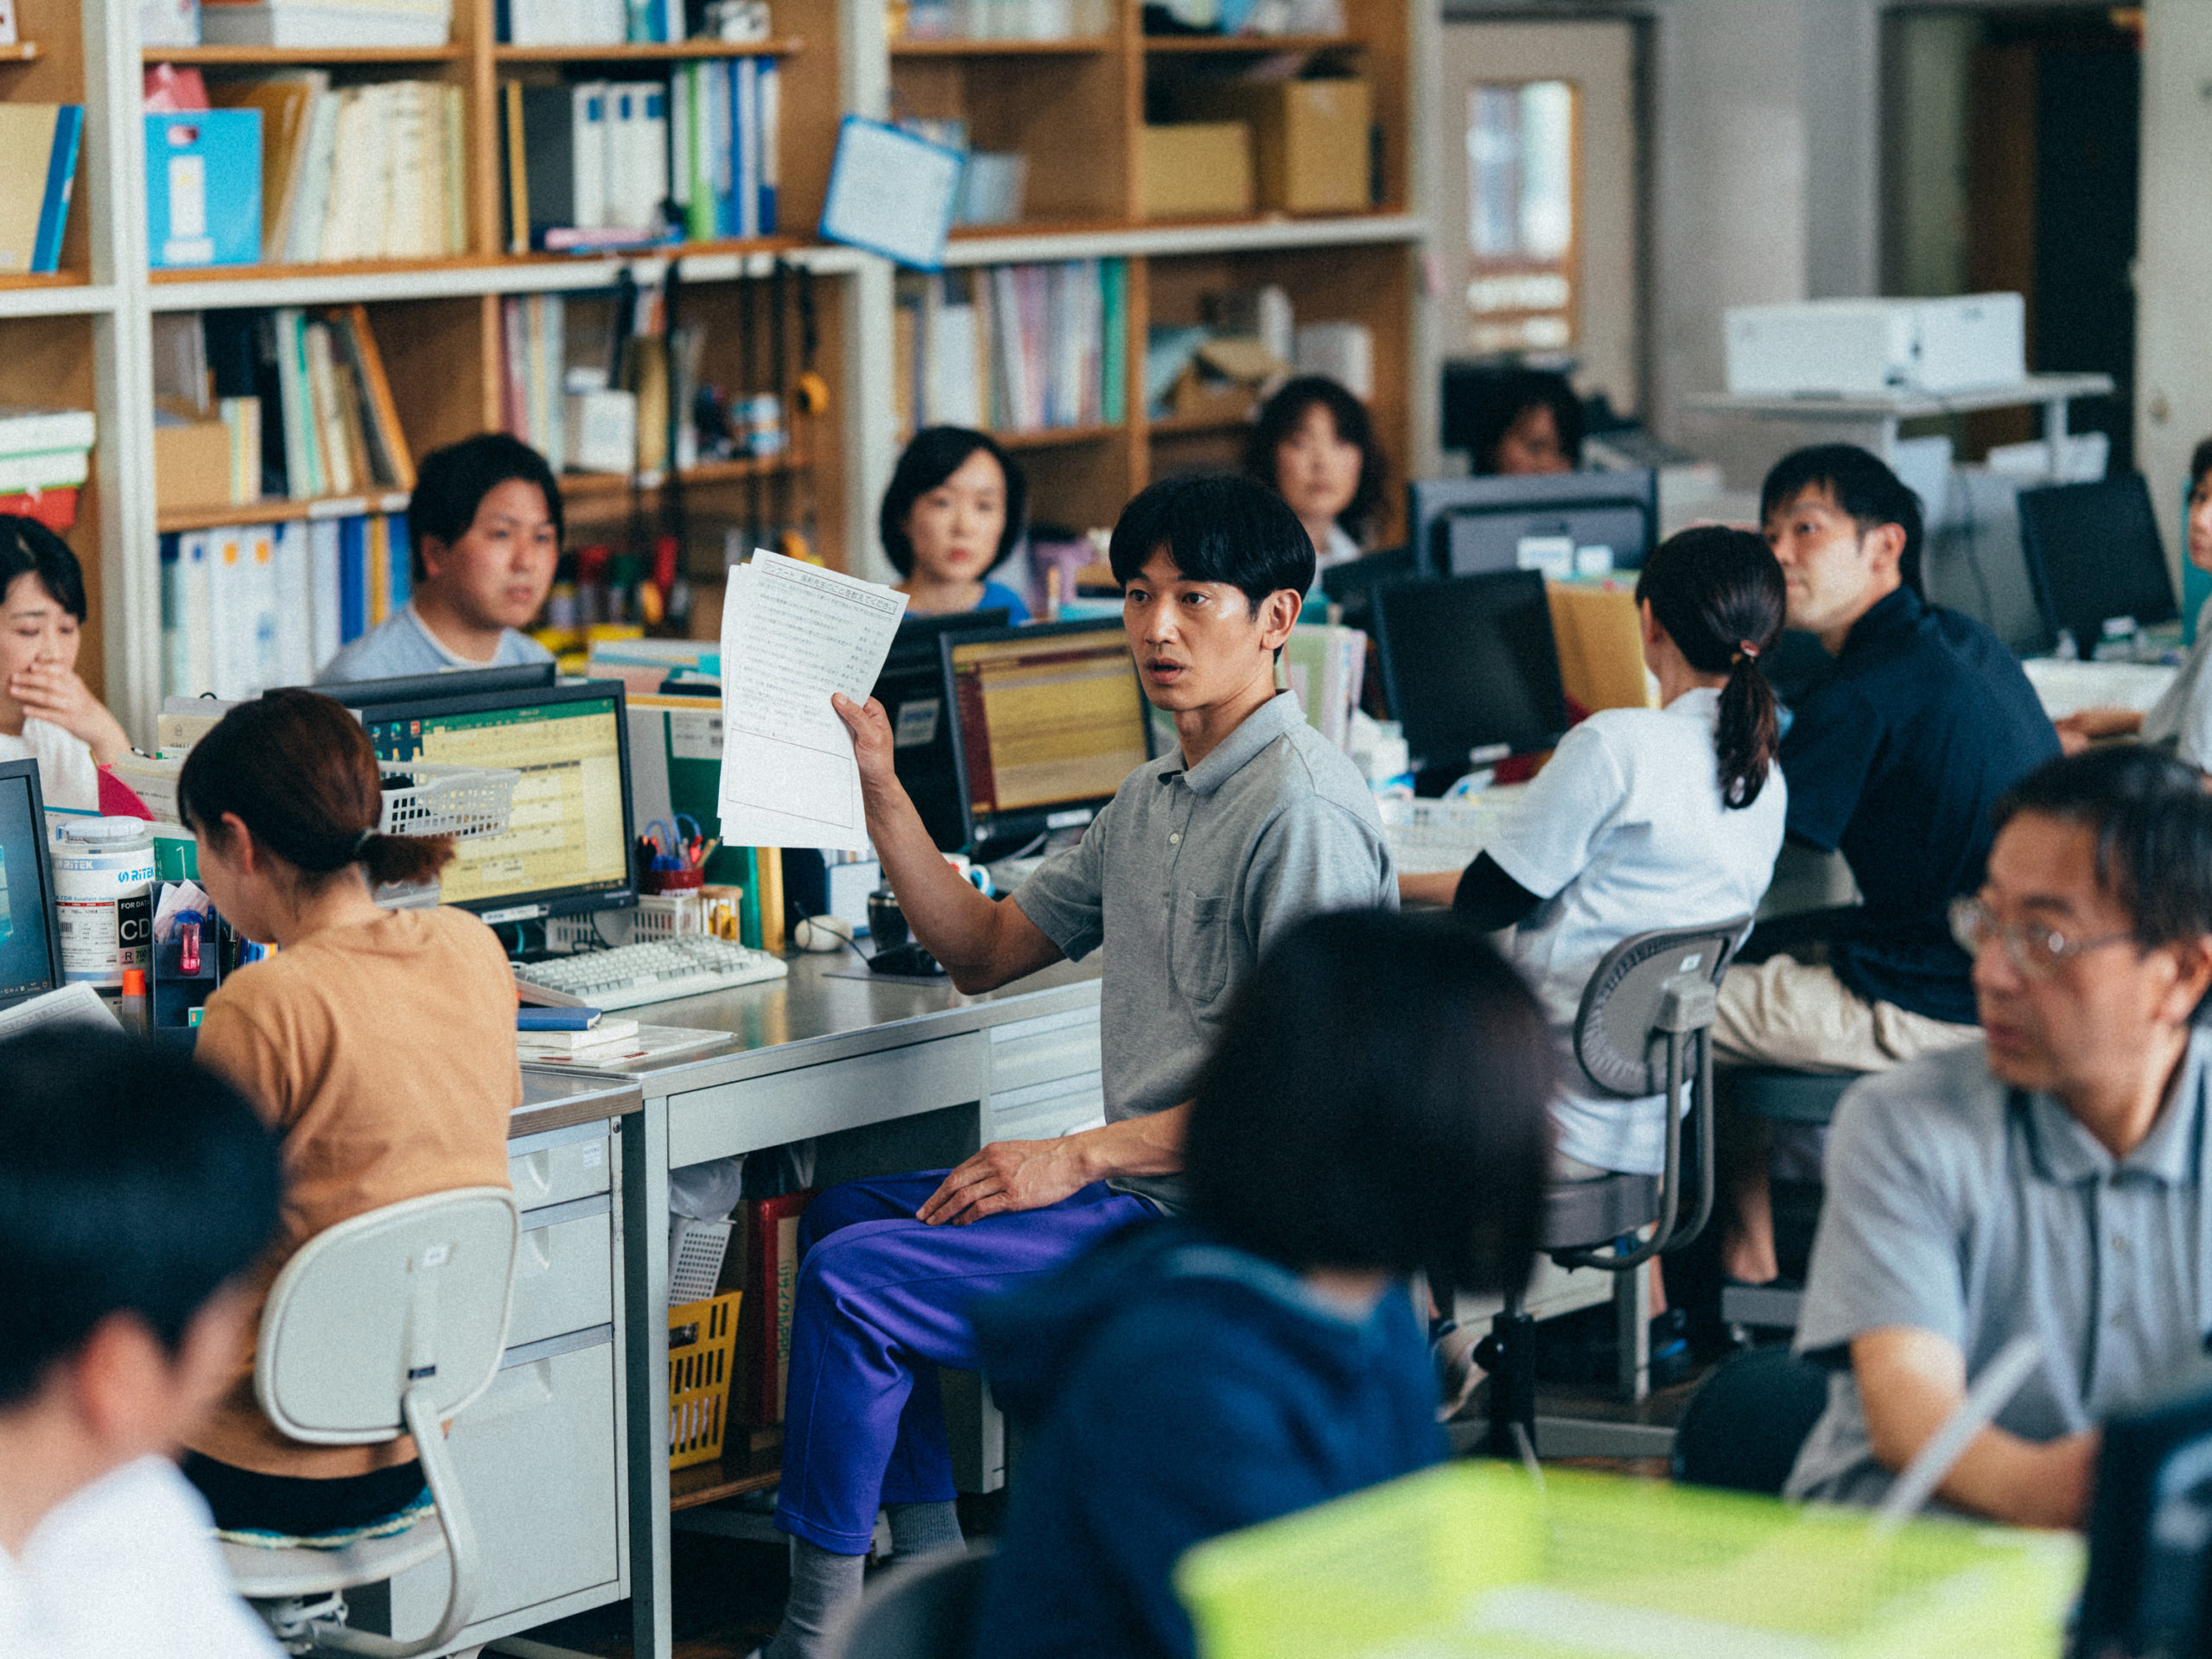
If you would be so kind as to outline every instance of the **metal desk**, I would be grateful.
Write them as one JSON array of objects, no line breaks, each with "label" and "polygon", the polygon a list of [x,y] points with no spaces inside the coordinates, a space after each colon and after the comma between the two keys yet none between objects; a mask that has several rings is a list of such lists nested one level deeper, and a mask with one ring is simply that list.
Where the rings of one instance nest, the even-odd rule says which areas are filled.
[{"label": "metal desk", "polygon": [[[859,965],[852,953],[793,957],[788,978],[650,1007],[649,1023],[728,1032],[728,1039],[621,1076],[642,1097],[642,1108],[620,1120],[620,1177],[629,1484],[628,1548],[637,1659],[668,1659],[671,1645],[666,1331],[669,1171],[695,1163],[812,1138],[817,1141],[817,1184],[956,1161],[991,1140],[1057,1135],[1101,1116],[1097,969],[1061,963],[996,992],[970,997],[944,985],[836,976]],[[955,1444],[977,1484],[995,1485],[1003,1461],[988,1414],[975,1445]],[[556,1081],[582,1084],[577,1073],[563,1071]]]}]

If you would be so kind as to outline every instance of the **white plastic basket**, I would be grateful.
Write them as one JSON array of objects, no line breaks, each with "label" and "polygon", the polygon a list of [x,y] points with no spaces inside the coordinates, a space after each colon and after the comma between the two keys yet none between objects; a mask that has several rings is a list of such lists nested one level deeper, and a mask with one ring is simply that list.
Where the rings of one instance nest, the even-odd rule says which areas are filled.
[{"label": "white plastic basket", "polygon": [[380,765],[383,776],[411,778],[412,786],[385,790],[378,834],[429,836],[450,835],[464,840],[504,834],[510,826],[513,794],[521,773],[514,769],[467,767],[404,761]]},{"label": "white plastic basket", "polygon": [[702,902],[696,890],[680,893],[641,895],[635,907],[548,918],[546,949],[556,952],[661,942],[703,931]]}]

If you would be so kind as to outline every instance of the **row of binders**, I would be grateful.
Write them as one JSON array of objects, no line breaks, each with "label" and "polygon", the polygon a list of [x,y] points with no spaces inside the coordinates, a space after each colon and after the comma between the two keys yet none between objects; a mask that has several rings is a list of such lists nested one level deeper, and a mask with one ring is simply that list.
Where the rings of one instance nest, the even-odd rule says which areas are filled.
[{"label": "row of binders", "polygon": [[[82,105],[0,102],[0,153],[9,159],[0,172],[0,274],[50,273],[57,270],[79,151],[83,122]],[[0,3],[0,12],[11,12],[12,8]]]},{"label": "row of binders", "polygon": [[501,88],[503,187],[511,251],[581,251],[657,240],[674,232],[698,241],[773,234],[778,222],[780,73],[773,60],[743,58],[681,64],[667,83],[588,81],[558,86],[507,82]]},{"label": "row of binders", "polygon": [[311,70],[218,86],[213,99],[221,107],[258,109],[263,121],[263,258],[273,264],[455,256],[467,251],[462,93],[461,86],[409,79],[333,88],[327,71]]},{"label": "row of binders", "polygon": [[677,42],[685,39],[683,0],[496,0],[494,22],[498,41],[516,46],[593,46]]},{"label": "row of binders", "polygon": [[989,267],[909,278],[902,282],[894,319],[898,408],[908,431],[944,423],[1017,433],[1120,423],[1126,407],[1127,284],[1124,262],[1110,259]]},{"label": "row of binders", "polygon": [[160,543],[164,694],[168,696],[247,699],[275,686],[308,683],[340,648],[405,606],[411,592],[411,548],[405,518],[394,514],[355,514],[270,524],[253,524],[164,535]]}]

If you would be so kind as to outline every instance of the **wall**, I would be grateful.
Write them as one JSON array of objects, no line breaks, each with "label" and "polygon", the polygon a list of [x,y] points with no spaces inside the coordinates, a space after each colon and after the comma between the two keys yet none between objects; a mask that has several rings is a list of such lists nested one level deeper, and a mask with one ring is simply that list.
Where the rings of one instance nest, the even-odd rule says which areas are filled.
[{"label": "wall", "polygon": [[2171,550],[2182,545],[2178,495],[2191,450],[2212,429],[2212,334],[2205,326],[2212,312],[2212,216],[2204,210],[2203,162],[2212,152],[2212,6],[2201,0],[2151,0],[2145,7],[2137,301],[2137,463],[2150,480],[2164,539]]}]

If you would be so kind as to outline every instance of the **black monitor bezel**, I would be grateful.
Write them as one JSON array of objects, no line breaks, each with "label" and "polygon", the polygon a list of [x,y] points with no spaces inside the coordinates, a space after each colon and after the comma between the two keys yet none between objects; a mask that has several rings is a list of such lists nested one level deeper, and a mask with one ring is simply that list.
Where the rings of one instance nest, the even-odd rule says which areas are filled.
[{"label": "black monitor bezel", "polygon": [[626,684],[620,680],[596,680],[554,684],[539,690],[519,690],[464,697],[442,697],[402,703],[369,705],[355,711],[364,728],[378,722],[520,709],[557,703],[613,699],[620,778],[625,877],[620,888],[556,888],[502,896],[495,900],[453,902],[494,925],[635,906],[637,900],[637,845],[632,834],[632,804]]},{"label": "black monitor bezel", "polygon": [[2094,480],[2021,490],[2017,503],[2021,549],[2037,607],[2050,636],[2054,639],[2062,628],[2072,633],[2082,655],[2088,657],[2101,641],[2105,617],[2088,620],[2062,616],[2050,585],[2043,527],[2037,522],[2041,504],[2060,496],[2079,497],[2088,493],[2131,495],[2130,507],[2139,505],[2155,567],[2164,577],[2165,609],[2160,615],[2134,617],[2140,626],[2152,626],[2177,620],[2182,613],[2171,566],[2167,563],[2147,480],[2140,472],[2132,470]]},{"label": "black monitor bezel", "polygon": [[[1451,760],[1424,753],[1424,745],[1415,740],[1415,721],[1409,720],[1389,624],[1390,611],[1397,606],[1417,601],[1421,593],[1477,584],[1527,586],[1533,583],[1548,617],[1548,596],[1541,572],[1529,570],[1485,572],[1458,577],[1433,577],[1383,585],[1376,588],[1372,618],[1385,696],[1392,714],[1404,731],[1414,761],[1431,770],[1454,768],[1454,777],[1471,769],[1473,763],[1464,754]],[[1555,630],[1549,632],[1552,676],[1559,695],[1560,722],[1557,728],[1539,735],[1534,741],[1510,745],[1513,754],[1537,753],[1555,747],[1567,730],[1572,715],[1567,709]]]},{"label": "black monitor bezel", "polygon": [[[1126,630],[1119,620],[1083,618],[942,636],[939,642],[946,692],[950,700],[957,760],[973,849],[994,842],[1032,839],[1037,835],[1088,824],[1113,798],[1114,792],[1049,807],[1024,808],[1013,812],[976,816],[966,781],[969,735],[961,716],[952,654],[957,647],[1051,639],[1119,631],[1143,715],[1141,722],[1146,761],[1155,758],[1151,704],[1128,647]],[[1080,820],[1069,816],[1083,812]]]},{"label": "black monitor bezel", "polygon": [[67,982],[62,959],[57,898],[39,765],[35,760],[0,761],[0,787],[16,777],[26,779],[29,789],[30,822],[34,843],[35,875],[42,891],[48,973],[47,986],[40,990],[0,995],[0,1009],[5,1009],[66,988]]},{"label": "black monitor bezel", "polygon": [[315,684],[306,688],[354,709],[548,688],[557,683],[557,665],[550,658],[544,662]]},{"label": "black monitor bezel", "polygon": [[1407,486],[1407,529],[1417,570],[1441,578],[1450,579],[1448,543],[1440,546],[1438,531],[1453,517],[1477,513],[1503,515],[1530,512],[1566,512],[1579,507],[1635,507],[1644,516],[1645,543],[1636,563],[1618,569],[1637,569],[1661,539],[1656,472],[1648,468],[1529,474],[1492,474],[1410,480]]},{"label": "black monitor bezel", "polygon": [[[918,683],[927,678],[935,687],[940,703],[942,726],[929,745],[893,750],[894,768],[940,852],[968,852],[975,844],[975,830],[954,706],[957,700],[943,644],[948,639],[963,639],[973,633],[1001,632],[1010,626],[1010,610],[1001,606],[971,612],[908,615],[903,619],[871,693],[883,704],[896,736],[896,711],[882,696],[887,682],[897,677]],[[927,760],[948,758],[954,773],[950,817],[940,810],[944,804],[917,792],[916,768]],[[900,765],[904,755],[917,755],[917,760]]]}]

